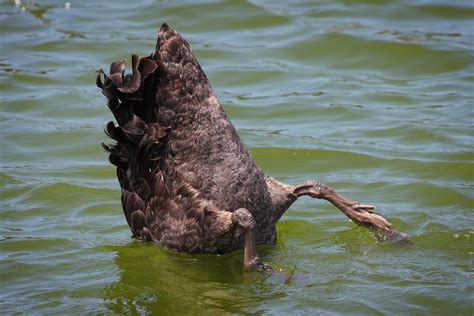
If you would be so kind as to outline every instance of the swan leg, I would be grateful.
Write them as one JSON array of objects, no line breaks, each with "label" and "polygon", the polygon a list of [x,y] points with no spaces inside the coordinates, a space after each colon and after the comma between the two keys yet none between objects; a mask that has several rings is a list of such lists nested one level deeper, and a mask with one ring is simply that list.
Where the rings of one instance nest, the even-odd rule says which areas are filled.
[{"label": "swan leg", "polygon": [[375,235],[379,241],[392,240],[402,240],[406,238],[406,234],[394,231],[390,222],[380,215],[373,212],[376,206],[369,204],[364,204],[348,199],[329,186],[317,180],[309,180],[300,185],[294,187],[293,194],[297,197],[305,195],[315,198],[327,200],[339,209],[356,224],[370,228],[375,232]]},{"label": "swan leg", "polygon": [[348,199],[329,186],[317,180],[310,180],[296,186],[284,184],[271,177],[267,176],[266,179],[267,186],[271,195],[273,204],[275,209],[275,222],[279,219],[288,208],[295,202],[298,197],[306,195],[314,198],[323,199],[329,201],[339,209],[348,217],[357,224],[363,226],[367,227],[373,230],[377,239],[381,241],[389,240],[396,241],[406,240],[407,235],[393,230],[390,222],[380,215],[373,212],[375,206],[368,204],[364,204]]},{"label": "swan leg", "polygon": [[232,221],[235,225],[239,225],[243,228],[245,232],[244,255],[244,267],[247,268],[265,272],[271,272],[273,271],[271,267],[262,262],[257,253],[256,244],[256,231],[255,233],[256,225],[254,219],[252,215],[246,208],[240,208],[232,213]]}]

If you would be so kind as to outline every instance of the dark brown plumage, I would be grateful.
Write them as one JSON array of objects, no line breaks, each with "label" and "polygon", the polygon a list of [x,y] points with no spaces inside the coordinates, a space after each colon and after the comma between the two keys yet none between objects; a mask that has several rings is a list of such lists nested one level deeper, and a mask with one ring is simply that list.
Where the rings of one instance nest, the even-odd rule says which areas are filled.
[{"label": "dark brown plumage", "polygon": [[102,145],[110,153],[109,161],[117,167],[117,175],[122,191],[122,205],[126,219],[135,238],[155,242],[176,250],[192,253],[224,253],[243,246],[245,240],[245,265],[264,269],[256,254],[255,243],[275,244],[275,224],[287,208],[302,194],[329,200],[356,222],[393,235],[390,224],[386,220],[372,212],[373,206],[360,204],[346,199],[327,186],[317,181],[310,181],[298,186],[285,185],[270,177],[266,177],[249,154],[219,103],[205,75],[184,37],[164,23],[159,31],[155,54],[146,57],[132,56],[132,75],[124,75],[125,61],[117,61],[111,64],[109,76],[100,70],[96,82],[108,100],[108,106],[119,126],[110,121],[104,130],[117,144]]}]

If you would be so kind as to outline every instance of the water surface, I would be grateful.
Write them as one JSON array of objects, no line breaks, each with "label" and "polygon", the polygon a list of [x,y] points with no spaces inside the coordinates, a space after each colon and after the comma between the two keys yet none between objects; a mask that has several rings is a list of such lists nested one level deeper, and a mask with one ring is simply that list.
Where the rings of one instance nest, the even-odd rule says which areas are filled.
[{"label": "water surface", "polygon": [[[0,108],[1,149],[0,154],[0,313],[70,314],[74,313],[239,314],[447,314],[472,315],[474,296],[473,268],[474,150],[474,7],[471,1],[387,1],[381,0],[287,1],[191,1],[168,2],[144,1],[83,1],[49,1],[1,1]],[[251,153],[265,172],[293,185],[310,178],[321,179],[349,197],[374,204],[398,229],[409,233],[412,245],[378,244],[370,232],[351,223],[332,205],[305,197],[293,205],[278,225],[278,246],[258,248],[265,262],[288,273],[295,272],[292,281],[242,270],[242,250],[221,256],[179,254],[155,245],[132,240],[120,206],[120,191],[113,170],[99,144],[107,139],[101,129],[112,117],[99,90],[94,86],[95,70],[134,53],[146,56],[153,51],[158,26],[166,21],[186,36],[225,109]]]}]

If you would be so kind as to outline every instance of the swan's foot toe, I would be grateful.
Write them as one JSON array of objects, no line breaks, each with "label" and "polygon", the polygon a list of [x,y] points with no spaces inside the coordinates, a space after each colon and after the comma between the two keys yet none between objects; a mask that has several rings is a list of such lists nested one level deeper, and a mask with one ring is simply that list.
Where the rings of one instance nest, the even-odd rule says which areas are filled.
[{"label": "swan's foot toe", "polygon": [[256,256],[244,263],[245,268],[252,270],[254,270],[267,273],[273,273],[274,271],[271,266],[265,263],[257,256]]},{"label": "swan's foot toe", "polygon": [[352,220],[359,225],[367,227],[374,231],[374,234],[378,241],[379,242],[394,242],[405,243],[409,242],[408,238],[406,233],[403,233],[393,230],[391,223],[386,219],[380,215],[373,212],[375,206],[367,204],[363,204],[353,201],[355,202],[348,203],[343,207],[346,214]]},{"label": "swan's foot toe", "polygon": [[392,227],[389,221],[380,215],[373,212],[376,206],[368,204],[362,204],[358,202],[349,200],[344,200],[340,205],[340,209],[353,221],[359,225],[365,226],[370,228],[391,231]]}]

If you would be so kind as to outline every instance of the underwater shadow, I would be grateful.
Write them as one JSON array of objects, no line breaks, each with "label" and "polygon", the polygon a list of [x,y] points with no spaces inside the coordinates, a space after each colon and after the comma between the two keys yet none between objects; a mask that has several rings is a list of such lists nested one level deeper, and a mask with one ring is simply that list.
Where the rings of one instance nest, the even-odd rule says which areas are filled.
[{"label": "underwater shadow", "polygon": [[[113,313],[124,314],[184,314],[196,314],[248,313],[249,309],[256,311],[260,303],[268,299],[274,299],[285,295],[270,279],[272,278],[259,272],[244,270],[242,266],[243,251],[237,251],[223,255],[191,255],[172,251],[152,243],[146,243],[135,241],[127,245],[106,247],[117,254],[114,261],[119,269],[119,279],[105,288],[103,297],[107,308]],[[263,253],[268,252],[267,248],[263,249]]]}]

